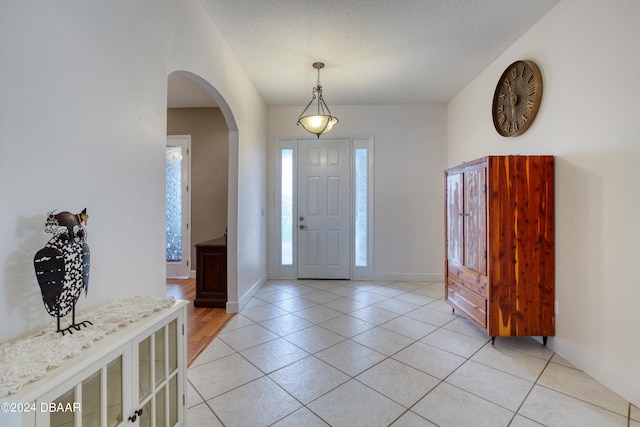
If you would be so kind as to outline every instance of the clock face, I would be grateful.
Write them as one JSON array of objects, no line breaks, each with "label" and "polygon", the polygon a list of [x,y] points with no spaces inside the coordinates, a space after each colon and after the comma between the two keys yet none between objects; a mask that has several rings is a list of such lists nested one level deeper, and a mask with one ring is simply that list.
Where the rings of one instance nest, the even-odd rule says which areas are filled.
[{"label": "clock face", "polygon": [[542,95],[542,77],[539,69],[533,61],[517,61],[512,64],[504,71],[495,89],[492,107],[492,115],[495,128],[500,135],[507,137],[520,135],[526,131],[533,121],[538,110]]}]

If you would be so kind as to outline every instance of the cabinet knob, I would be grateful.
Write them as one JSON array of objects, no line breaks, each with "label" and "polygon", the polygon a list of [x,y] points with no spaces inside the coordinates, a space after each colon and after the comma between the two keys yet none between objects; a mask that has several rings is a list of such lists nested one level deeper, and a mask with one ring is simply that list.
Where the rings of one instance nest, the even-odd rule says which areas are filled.
[{"label": "cabinet knob", "polygon": [[131,416],[128,419],[129,421],[134,422],[138,419],[137,418],[143,414],[143,409],[141,408],[133,413],[135,414]]}]

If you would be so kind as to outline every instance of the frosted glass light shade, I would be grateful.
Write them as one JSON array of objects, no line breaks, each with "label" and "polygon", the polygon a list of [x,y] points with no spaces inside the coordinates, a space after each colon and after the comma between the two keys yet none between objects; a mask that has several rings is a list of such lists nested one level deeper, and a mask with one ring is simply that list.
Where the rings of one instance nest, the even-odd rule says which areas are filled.
[{"label": "frosted glass light shade", "polygon": [[301,117],[298,122],[298,123],[302,125],[304,129],[311,133],[316,134],[318,137],[322,134],[330,131],[334,125],[338,123],[338,119],[335,117],[327,115],[311,115],[309,116]]}]

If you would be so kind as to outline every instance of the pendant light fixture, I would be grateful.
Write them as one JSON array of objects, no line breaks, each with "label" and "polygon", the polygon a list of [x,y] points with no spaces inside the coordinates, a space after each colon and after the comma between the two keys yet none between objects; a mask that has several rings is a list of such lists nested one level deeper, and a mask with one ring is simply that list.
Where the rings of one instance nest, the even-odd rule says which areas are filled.
[{"label": "pendant light fixture", "polygon": [[[316,86],[312,89],[312,99],[300,115],[297,124],[302,126],[307,131],[314,134],[319,138],[320,135],[330,131],[334,125],[338,123],[338,119],[332,115],[323,98],[322,91],[322,87],[320,81],[320,70],[325,67],[323,62],[315,62],[312,66],[316,69],[318,74]],[[313,103],[315,99],[317,106],[316,115],[312,114],[304,115]],[[311,112],[313,114],[313,107]]]}]

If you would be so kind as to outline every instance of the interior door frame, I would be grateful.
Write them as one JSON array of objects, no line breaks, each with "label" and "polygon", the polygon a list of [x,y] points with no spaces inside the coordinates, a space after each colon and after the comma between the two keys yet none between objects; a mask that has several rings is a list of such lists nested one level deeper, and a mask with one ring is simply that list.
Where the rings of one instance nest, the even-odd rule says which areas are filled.
[{"label": "interior door frame", "polygon": [[[350,144],[351,160],[351,179],[350,198],[351,208],[349,224],[351,229],[350,246],[350,280],[371,280],[375,271],[374,260],[374,213],[373,209],[374,203],[374,136],[336,136],[335,139],[348,139]],[[297,198],[297,145],[307,140],[316,140],[312,137],[285,137],[283,138],[276,138],[274,154],[275,159],[274,166],[275,175],[274,184],[275,205],[273,257],[274,262],[273,279],[297,279],[297,235],[298,231]],[[366,265],[356,265],[355,246],[355,192],[354,188],[356,180],[354,163],[356,157],[354,152],[358,149],[365,149],[367,154],[367,197],[366,204],[367,208],[366,241]],[[293,206],[293,261],[289,264],[282,264],[282,211],[281,207],[282,187],[282,153],[284,149],[292,150],[293,166],[293,187],[292,191],[294,199]],[[324,140],[332,138],[324,136]]]},{"label": "interior door frame", "polygon": [[166,278],[189,278],[191,274],[191,226],[190,228],[191,219],[191,135],[167,135],[166,146],[181,146],[186,151],[186,155],[183,159],[182,180],[182,262],[166,262]]}]

